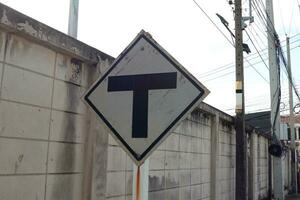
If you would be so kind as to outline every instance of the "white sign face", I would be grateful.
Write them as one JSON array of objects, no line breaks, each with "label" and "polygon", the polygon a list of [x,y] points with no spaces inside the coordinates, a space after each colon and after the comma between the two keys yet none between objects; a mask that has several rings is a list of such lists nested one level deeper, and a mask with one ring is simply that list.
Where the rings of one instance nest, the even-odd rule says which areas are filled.
[{"label": "white sign face", "polygon": [[151,153],[169,134],[203,99],[210,92],[190,74],[145,32],[141,31],[131,44],[126,48],[102,77],[96,81],[94,85],[89,89],[84,98],[86,101],[110,129],[113,136],[127,152],[137,165],[140,165]]}]

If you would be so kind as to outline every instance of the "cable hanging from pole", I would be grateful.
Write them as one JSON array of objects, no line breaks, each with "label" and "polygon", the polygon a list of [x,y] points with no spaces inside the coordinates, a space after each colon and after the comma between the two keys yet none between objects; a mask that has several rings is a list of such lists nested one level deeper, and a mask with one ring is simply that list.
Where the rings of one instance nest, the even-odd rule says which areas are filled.
[{"label": "cable hanging from pole", "polygon": [[256,50],[259,55],[259,56],[264,64],[264,65],[267,69],[268,71],[269,69],[269,68],[262,57],[259,51],[251,38],[247,30],[245,28],[245,31],[248,37]]}]

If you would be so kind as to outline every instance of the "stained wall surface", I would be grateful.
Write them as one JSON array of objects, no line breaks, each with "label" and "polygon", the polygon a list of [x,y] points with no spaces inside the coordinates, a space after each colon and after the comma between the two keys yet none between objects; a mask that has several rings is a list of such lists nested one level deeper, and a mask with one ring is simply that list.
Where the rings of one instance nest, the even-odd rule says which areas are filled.
[{"label": "stained wall surface", "polygon": [[[132,199],[133,164],[130,159],[109,134],[109,130],[100,122],[94,112],[90,111],[80,98],[87,89],[109,66],[112,62],[113,58],[105,54],[13,10],[0,4],[0,168],[0,199],[7,200],[82,200],[101,200],[105,199],[116,200],[123,200]],[[192,200],[203,199],[233,200],[235,192],[235,134],[232,117],[206,104],[202,103],[188,118],[184,120],[153,154],[149,159],[149,199]],[[250,163],[255,173],[253,188],[252,192],[256,199],[261,199],[267,195],[268,185],[267,138],[257,135],[255,141],[255,162]]]},{"label": "stained wall surface", "polygon": [[85,136],[87,132],[87,112],[86,107],[80,99],[88,84],[87,66],[80,61],[42,46],[16,35],[1,30],[1,54],[0,59],[1,65],[0,122],[0,199],[10,200],[15,199],[81,199],[82,189],[82,180]]}]

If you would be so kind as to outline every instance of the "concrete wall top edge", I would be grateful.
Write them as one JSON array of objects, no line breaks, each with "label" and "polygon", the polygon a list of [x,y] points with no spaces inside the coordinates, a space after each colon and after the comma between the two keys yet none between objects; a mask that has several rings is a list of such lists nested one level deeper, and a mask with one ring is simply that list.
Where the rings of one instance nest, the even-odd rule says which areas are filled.
[{"label": "concrete wall top edge", "polygon": [[0,28],[5,30],[22,36],[28,39],[34,40],[36,42],[42,45],[50,48],[59,52],[64,53],[82,60],[88,64],[97,64],[99,60],[99,56],[103,60],[109,59],[107,60],[111,62],[115,59],[113,57],[98,50],[80,41],[65,34],[42,23],[15,10],[1,3],[0,4]]},{"label": "concrete wall top edge", "polygon": [[[199,106],[195,109],[200,109],[200,110],[209,114],[210,115],[214,116],[218,115],[220,119],[230,125],[234,126],[235,121],[235,117],[228,114],[208,104],[204,102],[201,102]],[[254,127],[249,124],[245,124],[246,133],[249,134],[255,133],[256,134],[266,138],[267,139],[271,139],[271,137],[268,133],[264,133],[260,132]]]},{"label": "concrete wall top edge", "polygon": [[234,122],[234,117],[214,107],[204,102],[200,102],[202,103],[197,107],[200,109],[210,114],[215,115],[219,115],[219,117],[226,121],[233,122]]}]

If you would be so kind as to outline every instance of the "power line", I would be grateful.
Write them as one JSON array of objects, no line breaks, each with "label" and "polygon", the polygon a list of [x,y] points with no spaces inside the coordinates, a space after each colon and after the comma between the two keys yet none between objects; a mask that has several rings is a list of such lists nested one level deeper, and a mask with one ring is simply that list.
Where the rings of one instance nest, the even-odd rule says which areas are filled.
[{"label": "power line", "polygon": [[[235,46],[226,36],[221,30],[213,21],[209,16],[199,4],[194,0],[193,1],[197,6],[205,15],[209,20],[225,38],[234,48]],[[254,70],[262,77],[263,77],[264,80],[266,80],[252,65],[247,59],[245,59]]]},{"label": "power line", "polygon": [[[256,98],[251,99],[246,102],[248,104],[252,105],[263,104],[265,103],[265,99],[269,97],[265,95],[260,95],[262,96],[259,96]],[[281,102],[283,102],[290,97],[289,96],[286,91],[285,93],[284,91],[284,95],[282,95],[281,100]],[[298,85],[296,87],[298,91],[300,89],[300,85]],[[297,99],[297,97],[293,98],[296,99]]]},{"label": "power line", "polygon": [[[235,46],[227,37],[223,32],[214,22],[200,5],[194,0],[193,1],[196,5],[204,14],[215,27],[225,38],[234,48]],[[272,27],[272,33],[273,33],[276,40],[274,41],[279,41],[275,29],[274,25],[271,20],[270,20],[268,15],[267,14],[267,19],[271,22]],[[255,9],[260,16],[263,23],[266,23],[267,27],[269,23],[267,23],[262,19],[262,17],[266,19],[266,17],[263,15],[261,15],[261,11],[262,12],[259,6]],[[246,58],[245,59],[252,68],[267,82],[268,82],[256,69]],[[264,7],[264,3],[263,5],[262,0],[260,0],[262,6]],[[258,4],[256,0],[254,0],[256,3],[254,5]],[[281,49],[280,43],[281,42],[278,42],[280,47]],[[226,75],[229,74],[228,72]],[[264,10],[266,10],[265,7]],[[220,76],[221,77],[225,75]],[[264,20],[266,21],[268,20]],[[230,73],[232,73],[231,71]],[[217,78],[219,78],[218,76]]]},{"label": "power line", "polygon": [[[257,20],[253,23],[251,23],[255,25],[253,26],[257,26],[256,27],[262,34],[266,39],[267,37],[266,30],[262,30],[266,27],[261,21]],[[261,26],[262,25],[264,27],[259,26],[258,23],[255,22],[259,22]],[[256,10],[255,12],[257,13]]]},{"label": "power line", "polygon": [[[252,114],[253,113],[266,111],[270,111],[270,107],[267,108],[266,106],[265,108],[255,109],[257,110],[252,110],[248,111],[247,115],[248,114]],[[226,112],[227,111],[230,112],[228,111],[233,111],[236,109],[234,108],[229,108],[231,109],[227,109],[223,110]],[[284,109],[280,110],[280,112],[284,112],[290,110],[288,109]],[[259,118],[262,116],[257,116]],[[252,118],[255,119],[257,118]]]},{"label": "power line", "polygon": [[[216,73],[232,68],[235,66],[234,63],[231,63],[224,65],[220,67],[215,68],[209,71],[203,73],[198,76],[200,78],[207,76],[214,75]],[[256,57],[255,55],[259,53],[256,52],[252,54],[247,57],[245,57],[249,60],[253,60],[260,57],[257,55]],[[266,48],[265,48],[261,50],[261,55],[266,55],[267,53],[268,52],[264,52],[268,49]],[[300,36],[300,33],[296,34],[290,37],[291,40],[292,38]],[[296,40],[291,42],[290,44],[292,44],[298,41],[300,41],[300,39],[298,39]],[[282,43],[286,40],[282,40],[281,43]],[[294,47],[295,48],[290,48],[292,49],[296,48]],[[286,44],[282,45],[285,46],[285,45]],[[254,66],[256,64],[255,62]],[[254,58],[249,58],[252,57]],[[255,57],[253,57],[254,55]]]},{"label": "power line", "polygon": [[[244,68],[248,68],[250,67],[256,71],[256,73],[258,73],[268,84],[269,82],[265,79],[266,78],[262,76],[256,69],[253,65],[255,65],[261,63],[262,61],[257,62],[253,64],[251,63],[247,60],[246,61],[248,64],[249,65]],[[204,82],[208,82],[216,79],[221,78],[225,76],[229,75],[235,72],[236,71],[231,71],[229,72],[216,77],[206,80],[201,80]],[[244,59],[246,59],[245,57]]]},{"label": "power line", "polygon": [[[283,64],[284,64],[288,79],[293,88],[295,93],[297,96],[300,102],[300,95],[299,95],[297,90],[296,89],[294,82],[293,84],[293,79],[291,75],[291,72],[290,74],[287,66],[287,63],[284,55],[283,52],[280,42],[277,45],[277,55],[278,65],[280,65],[280,63],[279,61],[281,57],[281,59]],[[280,71],[280,66],[279,66],[278,70]],[[279,83],[280,85],[280,80]]]},{"label": "power line", "polygon": [[291,74],[290,75],[288,68],[287,70],[287,65],[283,65],[285,66],[285,73],[287,77],[289,82],[291,83],[295,93],[298,98],[299,102],[300,100],[300,96],[296,88],[292,77]]},{"label": "power line", "polygon": [[203,77],[208,76],[215,73],[226,70],[227,69],[232,68],[234,66],[233,63],[229,63],[229,64],[224,65],[220,67],[218,67],[209,71],[203,73],[198,76],[199,78]]},{"label": "power line", "polygon": [[245,28],[245,31],[248,37],[256,50],[256,51],[259,55],[259,56],[263,62],[265,66],[267,69],[268,71],[269,69],[269,68],[262,57],[259,51],[253,41],[248,33],[248,32]]},{"label": "power line", "polygon": [[251,1],[251,2],[254,8],[254,10],[259,18],[262,24],[266,27],[267,27],[267,30],[271,29],[270,28],[266,22],[267,21],[265,16],[260,7],[259,6],[258,2],[255,0]]},{"label": "power line", "polygon": [[193,0],[193,1],[196,5],[203,13],[215,27],[223,36],[234,48],[234,45],[227,37],[223,32],[215,23],[209,16],[205,11],[196,1],[197,0]]},{"label": "power line", "polygon": [[[264,95],[260,95],[262,96],[258,96],[258,98],[254,98],[248,101],[247,100],[247,104],[246,107],[248,108],[260,105],[260,104],[264,104],[266,103],[262,100],[264,99],[260,100],[262,98],[264,98],[265,100],[266,96]],[[282,96],[281,100],[286,99],[288,98],[288,94],[285,94],[288,92],[284,92],[286,93]],[[225,109],[225,111],[232,110],[234,110],[234,108],[228,108],[230,109]],[[299,89],[300,89],[300,85],[296,85],[296,88]],[[283,102],[282,100],[281,102]],[[257,101],[258,100],[260,101]]]},{"label": "power line", "polygon": [[263,4],[262,0],[260,0],[260,4],[262,5],[263,9],[263,11],[256,0],[252,1],[252,2],[255,8],[256,8],[255,11],[258,15],[258,16],[261,21],[265,26],[266,27],[268,32],[271,33],[270,35],[274,41],[277,41],[278,39],[278,34],[276,32],[275,27],[272,21],[268,15],[264,4]]},{"label": "power line", "polygon": [[[266,45],[265,44],[261,37],[260,36],[256,31],[254,28],[254,26],[249,26],[252,30],[254,33],[254,34],[252,32],[253,37],[255,33],[255,35],[259,38],[260,41],[263,46],[265,46],[263,49],[266,49]],[[258,44],[257,40],[256,41]],[[250,32],[251,34],[251,31]]]},{"label": "power line", "polygon": [[262,5],[263,9],[264,13],[265,11],[265,15],[267,18],[266,22],[267,21],[269,22],[266,24],[270,23],[272,27],[272,31],[273,29],[272,33],[276,34],[276,31],[275,26],[273,22],[270,18],[268,14],[265,6],[262,0],[259,0],[261,5]]},{"label": "power line", "polygon": [[[235,72],[236,71],[231,71],[229,72],[216,77],[206,80],[201,80],[204,82],[208,82],[216,79],[221,78],[225,76],[229,75]],[[249,65],[244,68],[248,68],[252,65],[252,66],[257,64],[262,63],[262,61],[256,62],[253,64],[252,64],[248,61],[246,60],[247,61]],[[291,51],[299,47],[300,47],[298,44],[297,46],[296,46],[292,48],[291,47]],[[265,78],[264,78],[267,83],[269,83]],[[231,68],[235,65],[233,65],[229,68]],[[299,41],[300,39],[298,40],[296,41]],[[211,75],[206,75],[209,76]],[[222,71],[224,71],[223,69]],[[214,75],[213,73],[212,75]],[[204,75],[203,77],[205,77]],[[258,56],[257,57],[258,59]]]},{"label": "power line", "polygon": [[245,57],[246,62],[250,65],[250,67],[256,71],[259,75],[259,77],[260,75],[262,79],[265,80],[265,81],[268,85],[269,83],[270,82],[266,80],[266,78],[254,67]]}]

